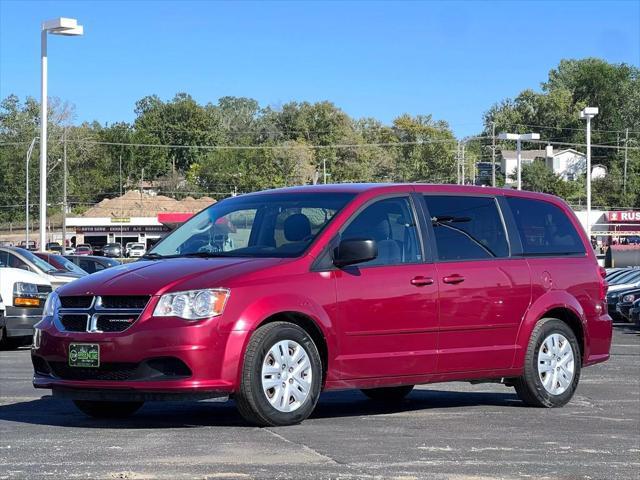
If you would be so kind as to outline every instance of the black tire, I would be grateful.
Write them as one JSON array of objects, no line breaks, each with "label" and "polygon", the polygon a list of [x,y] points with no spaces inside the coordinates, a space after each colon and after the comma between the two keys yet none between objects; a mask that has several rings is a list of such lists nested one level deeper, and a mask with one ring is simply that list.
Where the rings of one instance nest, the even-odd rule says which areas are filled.
[{"label": "black tire", "polygon": [[140,409],[144,402],[129,402],[107,401],[97,401],[75,400],[74,401],[75,406],[82,412],[90,417],[99,418],[126,418],[132,415]]},{"label": "black tire", "polygon": [[415,385],[405,385],[405,386],[364,389],[360,391],[372,400],[383,403],[397,403],[403,400],[413,389]]},{"label": "black tire", "polygon": [[[578,385],[581,371],[581,349],[574,333],[568,325],[560,320],[552,318],[545,318],[539,321],[532,332],[525,357],[524,372],[521,377],[514,379],[513,383],[518,397],[528,406],[549,408],[560,407],[568,403],[574,394]],[[574,371],[572,380],[566,390],[559,394],[551,394],[544,386],[538,371],[538,354],[545,339],[555,333],[561,334],[569,341],[573,354]]]},{"label": "black tire", "polygon": [[[286,322],[273,322],[258,328],[252,335],[245,353],[240,387],[235,396],[236,403],[240,413],[249,423],[259,426],[282,426],[300,423],[310,415],[315,407],[321,391],[323,370],[321,359],[315,344],[307,332],[297,325]],[[272,406],[262,388],[262,366],[271,348],[278,342],[287,340],[293,341],[299,344],[306,352],[309,359],[311,374],[311,380],[308,395],[298,408],[290,412],[282,412]]]}]

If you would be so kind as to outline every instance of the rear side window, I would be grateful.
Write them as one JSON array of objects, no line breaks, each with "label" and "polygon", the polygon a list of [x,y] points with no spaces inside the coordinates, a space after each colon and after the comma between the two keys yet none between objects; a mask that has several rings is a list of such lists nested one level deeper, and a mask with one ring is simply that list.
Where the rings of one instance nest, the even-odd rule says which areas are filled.
[{"label": "rear side window", "polygon": [[584,246],[578,233],[565,213],[557,206],[545,201],[513,197],[507,197],[507,201],[512,211],[522,242],[524,255],[552,255],[585,254]]},{"label": "rear side window", "polygon": [[490,197],[452,196],[434,196],[428,195],[424,197],[431,220],[435,237],[439,260],[447,261],[501,258],[509,256],[509,247],[502,219],[495,199]]}]

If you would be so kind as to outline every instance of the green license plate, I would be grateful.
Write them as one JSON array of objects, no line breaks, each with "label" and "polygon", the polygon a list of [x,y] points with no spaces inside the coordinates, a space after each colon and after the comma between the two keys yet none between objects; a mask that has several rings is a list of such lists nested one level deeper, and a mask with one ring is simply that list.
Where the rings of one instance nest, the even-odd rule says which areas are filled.
[{"label": "green license plate", "polygon": [[70,367],[83,367],[96,368],[100,366],[100,351],[99,344],[69,344],[68,361]]}]

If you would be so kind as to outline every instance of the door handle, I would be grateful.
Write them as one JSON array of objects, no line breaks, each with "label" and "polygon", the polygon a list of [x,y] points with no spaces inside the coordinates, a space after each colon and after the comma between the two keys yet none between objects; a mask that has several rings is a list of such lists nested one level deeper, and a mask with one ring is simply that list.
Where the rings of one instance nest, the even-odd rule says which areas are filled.
[{"label": "door handle", "polygon": [[415,286],[423,286],[432,285],[434,282],[433,278],[421,276],[417,276],[412,279],[411,280],[411,284]]},{"label": "door handle", "polygon": [[452,275],[443,277],[443,282],[449,284],[455,284],[462,283],[465,279],[463,276],[456,274]]}]

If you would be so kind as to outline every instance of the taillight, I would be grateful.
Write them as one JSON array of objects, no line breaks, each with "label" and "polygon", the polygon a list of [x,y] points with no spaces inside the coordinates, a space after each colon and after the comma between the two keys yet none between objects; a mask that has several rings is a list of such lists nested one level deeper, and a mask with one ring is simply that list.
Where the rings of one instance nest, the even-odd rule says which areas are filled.
[{"label": "taillight", "polygon": [[605,268],[601,267],[599,267],[600,278],[599,287],[599,299],[604,302],[606,302],[606,296],[608,288],[608,284],[605,278],[606,278],[607,273]]}]

